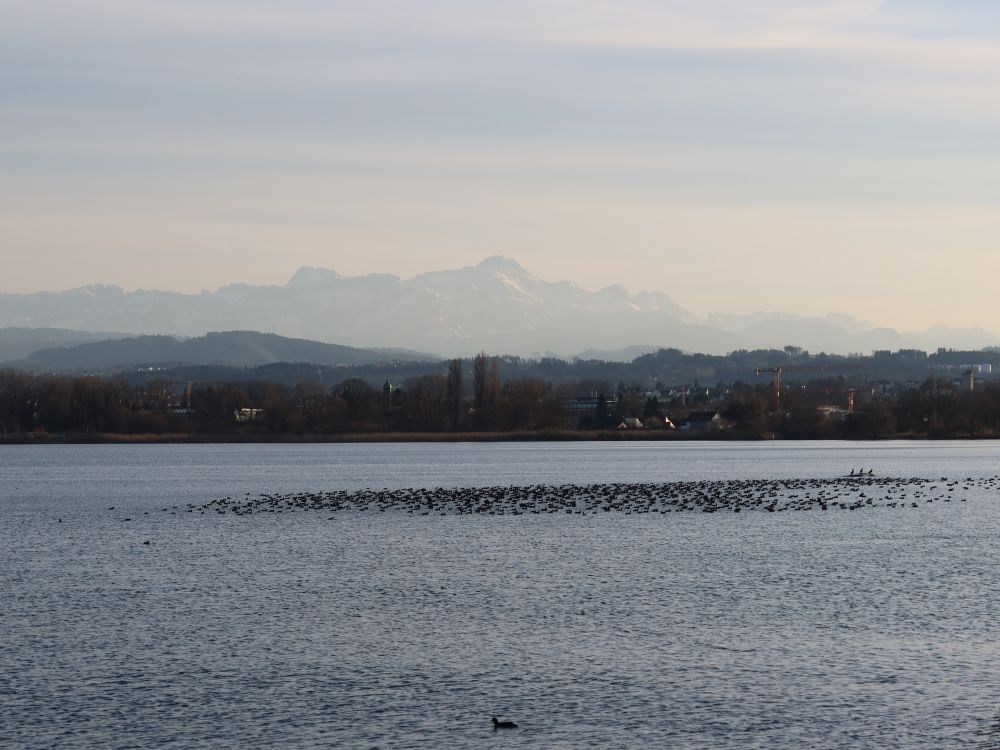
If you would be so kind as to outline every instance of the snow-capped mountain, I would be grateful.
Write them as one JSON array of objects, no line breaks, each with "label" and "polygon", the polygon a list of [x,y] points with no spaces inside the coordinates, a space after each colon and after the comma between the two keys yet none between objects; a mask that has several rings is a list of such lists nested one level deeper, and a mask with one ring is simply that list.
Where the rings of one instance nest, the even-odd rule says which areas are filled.
[{"label": "snow-capped mountain", "polygon": [[729,345],[731,336],[695,325],[694,317],[661,292],[631,293],[617,285],[591,293],[569,282],[546,282],[532,275],[514,260],[494,255],[475,266],[427,273],[405,280],[387,273],[346,278],[329,269],[301,268],[285,286],[228,285],[213,292],[195,294],[142,290],[127,292],[115,286],[89,286],[63,292],[22,295],[0,294],[0,326],[48,327],[194,336],[217,330],[248,329],[355,346],[402,346],[451,354],[467,354],[479,350],[514,353],[548,351],[571,353],[592,346],[617,347],[630,336],[668,341],[685,348],[703,345],[715,350]]},{"label": "snow-capped mountain", "polygon": [[30,294],[0,294],[0,327],[60,328],[84,331],[116,330],[126,333],[195,336],[218,330],[252,330],[358,347],[402,347],[451,355],[468,355],[477,351],[529,355],[545,351],[568,356],[587,350],[621,350],[629,346],[670,347],[706,353],[725,353],[736,349],[796,345],[813,351],[854,352],[906,347],[968,346],[977,348],[1000,342],[998,337],[983,330],[930,330],[923,334],[904,334],[835,315],[814,319],[772,312],[745,316],[716,314],[701,321],[660,291],[631,292],[616,284],[592,293],[568,281],[551,282],[538,279],[514,260],[496,255],[470,267],[425,273],[406,280],[386,273],[346,278],[329,269],[302,267],[284,287],[235,284],[197,294],[149,290],[126,291],[116,286],[95,285],[65,291]]}]

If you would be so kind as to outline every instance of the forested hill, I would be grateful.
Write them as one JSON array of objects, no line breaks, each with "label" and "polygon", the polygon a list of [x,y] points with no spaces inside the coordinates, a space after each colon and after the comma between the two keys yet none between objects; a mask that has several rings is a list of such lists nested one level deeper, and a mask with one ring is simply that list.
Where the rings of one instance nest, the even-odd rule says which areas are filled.
[{"label": "forested hill", "polygon": [[59,328],[0,327],[0,363],[24,359],[39,349],[61,347],[73,347],[78,345],[111,339],[132,338],[131,334],[116,332],[97,333]]},{"label": "forested hill", "polygon": [[23,360],[9,364],[25,370],[74,372],[85,371],[102,372],[108,370],[170,365],[219,365],[233,367],[254,367],[276,362],[303,362],[327,366],[348,366],[379,363],[394,360],[420,360],[437,359],[433,355],[401,349],[364,349],[248,331],[227,331],[186,339],[157,335],[107,340],[66,347],[45,348],[32,353]]},{"label": "forested hill", "polygon": [[[878,352],[871,356],[842,357],[822,354],[814,355],[790,347],[785,350],[738,351],[725,356],[690,354],[667,349],[639,357],[628,363],[588,359],[565,360],[556,358],[528,359],[512,356],[493,357],[503,382],[529,378],[553,384],[572,384],[579,394],[597,392],[614,393],[623,388],[655,389],[657,385],[714,387],[719,384],[769,385],[772,381],[774,368],[781,367],[785,385],[818,381],[841,381],[853,384],[920,382],[931,376],[955,379],[964,378],[968,367],[974,367],[976,379],[988,381],[1000,375],[1000,353],[989,350],[970,351],[948,350],[928,354],[921,351]],[[358,378],[379,388],[388,379],[396,386],[423,375],[447,373],[448,361],[402,359],[396,362],[384,359],[379,362],[344,366],[332,366],[303,362],[276,362],[255,366],[189,365],[161,368],[152,372],[138,369],[123,374],[130,383],[139,384],[152,378],[191,382],[271,382],[294,386],[304,381],[332,385],[349,378]],[[472,360],[463,359],[464,370],[471,372]]]},{"label": "forested hill", "polygon": [[[163,377],[186,381],[268,381],[293,385],[305,381],[334,384],[347,377],[357,377],[378,386],[388,378],[396,385],[411,377],[447,371],[448,364],[440,356],[404,349],[359,348],[247,331],[228,331],[185,339],[168,336],[140,336],[41,349],[18,361],[0,362],[1,367],[37,372],[80,374],[125,374],[130,382]],[[580,383],[585,391],[617,390],[620,384],[653,387],[657,384],[714,386],[720,383],[765,383],[773,376],[763,371],[781,367],[785,384],[840,378],[852,382],[921,381],[929,376],[959,378],[972,367],[976,377],[988,380],[1000,375],[1000,353],[996,350],[940,350],[929,353],[919,350],[877,351],[870,355],[811,354],[795,346],[781,349],[737,350],[726,355],[694,354],[674,349],[660,349],[625,362],[596,359],[528,358],[492,353],[503,379],[534,378],[553,383],[568,382]]]}]

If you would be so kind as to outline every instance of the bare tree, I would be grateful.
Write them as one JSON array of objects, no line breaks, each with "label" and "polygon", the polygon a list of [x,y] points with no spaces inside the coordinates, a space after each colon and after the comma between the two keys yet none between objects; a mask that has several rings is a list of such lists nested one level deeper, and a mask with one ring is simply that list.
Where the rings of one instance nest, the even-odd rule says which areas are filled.
[{"label": "bare tree", "polygon": [[433,431],[442,429],[445,423],[444,414],[444,405],[447,388],[447,379],[444,375],[428,374],[409,382],[405,390],[407,414],[413,427],[418,430]]},{"label": "bare tree", "polygon": [[494,421],[495,412],[500,393],[499,367],[496,361],[488,356],[483,351],[475,356],[473,365],[474,387],[474,401],[477,426],[481,429],[489,429]]},{"label": "bare tree", "polygon": [[464,419],[464,395],[462,361],[456,358],[450,361],[446,384],[445,407],[448,421],[453,430],[461,429]]},{"label": "bare tree", "polygon": [[347,406],[347,415],[350,422],[361,425],[370,422],[374,422],[378,408],[378,392],[361,379],[352,378],[342,382],[336,390]]}]

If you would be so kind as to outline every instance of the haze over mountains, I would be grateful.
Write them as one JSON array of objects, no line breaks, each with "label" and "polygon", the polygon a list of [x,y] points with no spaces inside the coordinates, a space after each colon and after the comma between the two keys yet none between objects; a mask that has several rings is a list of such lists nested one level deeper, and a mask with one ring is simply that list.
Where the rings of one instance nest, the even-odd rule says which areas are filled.
[{"label": "haze over mountains", "polygon": [[235,284],[197,294],[148,290],[127,292],[116,286],[94,285],[64,291],[29,294],[0,294],[0,327],[69,329],[73,332],[119,331],[123,334],[155,334],[194,337],[221,330],[260,331],[354,347],[398,347],[446,356],[469,355],[477,351],[526,355],[553,353],[565,356],[598,352],[610,359],[647,348],[672,347],[687,351],[720,354],[739,349],[776,348],[792,344],[815,352],[844,353],[906,348],[932,350],[941,347],[976,349],[1000,343],[1000,336],[981,329],[936,328],[908,333],[863,323],[844,315],[805,317],[785,313],[715,314],[701,319],[679,306],[665,292],[631,292],[616,284],[592,293],[567,281],[549,282],[538,279],[514,260],[494,255],[475,266],[427,273],[406,280],[386,273],[346,278],[329,269],[301,268],[284,287]]}]

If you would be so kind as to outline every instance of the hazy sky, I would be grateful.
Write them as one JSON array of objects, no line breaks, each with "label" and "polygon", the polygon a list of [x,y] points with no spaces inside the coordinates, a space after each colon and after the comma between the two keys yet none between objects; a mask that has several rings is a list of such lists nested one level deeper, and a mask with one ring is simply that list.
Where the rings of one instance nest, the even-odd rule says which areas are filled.
[{"label": "hazy sky", "polygon": [[616,281],[634,289],[662,289],[695,313],[766,309],[810,314],[837,311],[906,329],[938,322],[1000,329],[1000,56],[1000,4],[992,0],[363,0],[17,0],[0,2],[0,292],[57,289],[97,282],[194,291],[234,281],[283,284],[302,265],[326,266],[348,275],[387,270],[403,276],[475,263],[493,253],[509,255],[546,280],[571,279],[591,290]]}]

